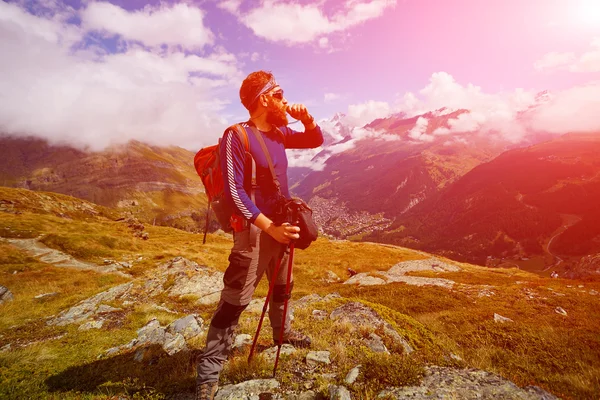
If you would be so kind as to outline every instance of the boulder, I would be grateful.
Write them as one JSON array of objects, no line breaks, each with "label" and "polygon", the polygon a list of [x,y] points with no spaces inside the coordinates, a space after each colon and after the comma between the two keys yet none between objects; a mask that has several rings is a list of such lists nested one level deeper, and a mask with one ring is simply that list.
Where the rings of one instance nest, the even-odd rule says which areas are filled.
[{"label": "boulder", "polygon": [[512,319],[502,316],[496,313],[495,312],[493,316],[494,318],[494,322],[499,323],[515,322]]},{"label": "boulder", "polygon": [[327,365],[331,363],[330,358],[330,351],[310,351],[306,356],[306,361],[307,365],[311,367],[315,367],[321,364],[325,364]]},{"label": "boulder", "polygon": [[329,399],[332,400],[351,400],[350,392],[344,386],[330,385],[328,389]]},{"label": "boulder", "polygon": [[93,320],[95,321],[89,321],[79,326],[78,330],[80,331],[84,331],[92,329],[98,329],[102,328],[103,324],[102,320],[97,321]]},{"label": "boulder", "polygon": [[15,298],[14,297],[12,293],[9,289],[4,286],[0,285],[0,304],[11,301]]},{"label": "boulder", "polygon": [[360,373],[360,371],[361,365],[358,365],[350,370],[346,376],[344,380],[345,383],[349,385],[353,384],[357,379]]},{"label": "boulder", "polygon": [[61,312],[58,316],[47,321],[47,325],[55,325],[62,326],[70,324],[83,322],[92,316],[98,313],[98,310],[108,310],[114,308],[107,306],[99,307],[100,303],[114,301],[127,293],[133,286],[133,282],[129,282],[112,288],[82,301],[75,306]]},{"label": "boulder", "polygon": [[370,333],[369,337],[365,339],[364,340],[368,348],[372,351],[376,353],[382,353],[389,354],[389,352],[384,343],[381,337],[374,333]]},{"label": "boulder", "polygon": [[339,307],[332,311],[330,318],[341,323],[348,323],[356,327],[363,326],[377,328],[382,328],[384,334],[388,336],[397,344],[403,347],[405,353],[409,354],[414,351],[411,345],[387,322],[377,314],[377,312],[361,303],[357,302],[349,302]]},{"label": "boulder", "polygon": [[271,393],[279,387],[278,381],[274,379],[258,379],[246,381],[235,385],[227,385],[219,388],[213,400],[253,400],[263,398],[260,395],[264,393]]},{"label": "boulder", "polygon": [[536,400],[558,400],[557,398],[539,388],[528,387],[523,389],[498,375],[481,370],[471,369],[458,369],[443,367],[431,366],[426,368],[426,373],[419,386],[411,386],[395,388],[389,388],[379,393],[377,398],[396,399],[428,400],[433,398],[440,399],[475,399],[490,400],[503,399]]},{"label": "boulder", "polygon": [[167,326],[166,331],[172,334],[180,334],[187,340],[191,339],[201,334],[202,330],[203,320],[199,316],[193,315],[188,315],[172,322],[172,323]]},{"label": "boulder", "polygon": [[[277,350],[277,346],[274,346],[262,352],[262,354],[265,358],[266,359],[270,361],[274,361],[276,357]],[[296,349],[293,345],[289,344],[283,344],[280,351],[280,357],[282,356],[289,355],[293,354],[296,350]]]}]

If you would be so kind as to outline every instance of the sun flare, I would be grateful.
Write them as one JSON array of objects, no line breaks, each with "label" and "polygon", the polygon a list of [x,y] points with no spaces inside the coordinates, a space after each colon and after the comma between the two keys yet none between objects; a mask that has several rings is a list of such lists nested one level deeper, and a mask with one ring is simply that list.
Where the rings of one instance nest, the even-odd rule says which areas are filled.
[{"label": "sun flare", "polygon": [[577,11],[578,17],[581,23],[587,24],[591,24],[600,25],[600,1],[596,0],[587,0],[582,2]]}]

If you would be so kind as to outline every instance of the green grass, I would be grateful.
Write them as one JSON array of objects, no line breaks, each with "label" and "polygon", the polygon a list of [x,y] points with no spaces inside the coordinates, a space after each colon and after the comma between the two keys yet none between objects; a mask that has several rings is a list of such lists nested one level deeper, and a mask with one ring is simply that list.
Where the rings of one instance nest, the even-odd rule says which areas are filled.
[{"label": "green grass", "polygon": [[[448,273],[422,271],[411,275],[451,279],[457,282],[453,290],[433,286],[419,287],[398,283],[382,286],[361,287],[324,282],[329,270],[346,280],[348,267],[360,272],[384,271],[400,261],[423,258],[422,254],[406,249],[362,243],[320,239],[307,250],[296,252],[294,272],[295,279],[294,300],[311,293],[323,295],[337,291],[344,298],[315,304],[295,312],[294,328],[311,334],[314,350],[331,350],[332,365],[307,369],[304,359],[308,350],[301,350],[281,359],[277,376],[284,390],[305,390],[308,382],[314,391],[326,395],[329,383],[342,384],[345,373],[360,363],[365,373],[349,388],[357,398],[372,398],[386,385],[415,384],[428,364],[474,367],[496,372],[522,386],[537,385],[564,399],[594,399],[600,391],[600,335],[598,297],[588,293],[593,289],[600,292],[600,283],[547,279],[516,269],[488,269],[462,264],[463,271]],[[136,331],[155,316],[163,326],[184,315],[197,312],[208,323],[216,305],[196,306],[192,297],[173,299],[166,296],[151,300],[179,313],[173,314],[161,311],[142,301],[131,304],[113,321],[102,329],[79,332],[76,326],[57,327],[45,324],[46,318],[72,306],[86,298],[129,280],[122,276],[54,267],[39,261],[5,242],[0,241],[0,283],[11,290],[16,299],[0,306],[0,348],[11,342],[11,349],[0,353],[0,398],[103,399],[124,395],[134,398],[158,399],[194,390],[194,358],[205,342],[202,336],[190,344],[191,350],[168,358],[161,349],[149,349],[142,364],[134,361],[132,352],[102,359],[97,357],[109,348],[127,343],[136,336]],[[231,239],[210,234],[206,244],[202,245],[202,236],[164,227],[146,226],[151,238],[146,241],[136,238],[123,222],[114,221],[109,212],[95,217],[75,212],[68,218],[46,210],[38,204],[27,208],[21,192],[11,194],[22,206],[20,213],[0,213],[0,237],[39,237],[48,246],[68,253],[85,261],[102,263],[103,259],[134,260],[130,273],[136,278],[151,274],[154,267],[179,255],[221,271],[227,268]],[[347,301],[360,301],[373,308],[417,349],[409,356],[383,338],[392,353],[388,358],[373,354],[361,341],[376,328],[360,328],[312,318],[312,309],[319,309],[328,313]],[[269,377],[272,365],[259,357],[249,366],[246,361],[247,352],[242,351],[231,358],[223,373],[221,384],[238,382],[253,377]],[[259,316],[243,313],[237,333],[254,334]],[[259,339],[261,349],[273,345],[267,320]],[[513,319],[513,323],[500,324],[493,321],[494,312]],[[267,286],[264,279],[254,297],[266,296]],[[53,292],[58,295],[36,300],[36,295]],[[555,313],[555,307],[565,308],[567,317]],[[448,356],[453,352],[464,360],[458,363]],[[490,297],[478,295],[484,289],[495,293]],[[336,373],[330,381],[322,377],[322,373]]]}]

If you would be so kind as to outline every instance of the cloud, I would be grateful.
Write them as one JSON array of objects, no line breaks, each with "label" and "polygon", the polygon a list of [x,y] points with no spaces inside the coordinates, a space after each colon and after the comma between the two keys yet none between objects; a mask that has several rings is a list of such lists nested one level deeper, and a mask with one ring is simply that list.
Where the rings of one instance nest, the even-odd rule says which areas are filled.
[{"label": "cloud", "polygon": [[284,2],[280,0],[264,0],[260,5],[245,12],[240,11],[241,2],[235,1],[228,1],[220,7],[237,16],[242,23],[253,31],[255,35],[274,42],[283,42],[289,44],[309,43],[317,40],[320,47],[328,47],[329,42],[324,36],[337,32],[341,32],[382,15],[387,8],[395,6],[397,0],[347,0],[340,11],[330,16],[326,14],[322,2],[315,2],[307,4],[301,4],[297,2]]},{"label": "cloud", "polygon": [[389,104],[387,102],[370,100],[364,103],[349,105],[347,114],[344,119],[344,122],[349,125],[355,127],[363,126],[378,118],[387,117],[390,113],[391,109]]},{"label": "cloud", "polygon": [[582,54],[578,58],[574,53],[570,52],[565,53],[551,52],[546,54],[539,60],[534,63],[534,66],[537,70],[546,71],[565,70],[576,73],[581,73],[600,72],[600,38],[594,38],[590,44],[590,49]]},{"label": "cloud", "polygon": [[448,115],[456,112],[447,122],[447,126],[438,127],[432,130],[420,117],[413,129],[409,132],[409,137],[416,140],[430,140],[435,136],[452,135],[456,137],[475,134],[484,135],[495,135],[501,138],[515,143],[527,138],[528,132],[539,131],[561,134],[573,131],[600,131],[600,120],[597,116],[600,105],[600,82],[593,83],[551,93],[544,92],[538,93],[517,88],[513,92],[484,93],[480,87],[472,84],[461,85],[450,74],[443,72],[433,73],[428,84],[417,95],[411,92],[402,95],[393,110],[402,112],[409,116],[416,116],[438,110],[434,115]]},{"label": "cloud", "polygon": [[97,31],[108,37],[117,34],[128,40],[138,41],[148,46],[159,46],[163,44],[181,46],[187,49],[200,49],[213,43],[214,36],[210,29],[204,25],[204,13],[201,9],[185,4],[175,4],[171,6],[164,4],[157,7],[146,6],[143,10],[129,12],[108,2],[91,2],[81,13],[82,26],[88,31]]},{"label": "cloud", "polygon": [[434,136],[426,133],[429,122],[429,120],[423,117],[419,117],[416,122],[414,127],[408,132],[408,136],[412,139],[417,141],[430,142],[434,141]]},{"label": "cloud", "polygon": [[[446,115],[459,110],[466,111],[448,120],[448,126],[437,128],[428,134],[436,136],[453,134],[486,133],[500,134],[505,139],[514,142],[520,141],[526,133],[522,123],[518,121],[519,115],[536,104],[536,93],[519,89],[506,93],[487,94],[482,91],[481,87],[471,84],[463,85],[455,81],[451,75],[445,72],[437,72],[432,75],[428,84],[417,95],[411,92],[403,94],[393,109],[404,113],[410,116],[422,115],[429,112],[437,111],[436,115]],[[420,126],[414,133],[416,139],[417,133],[422,133]],[[426,135],[422,140],[431,140]]]},{"label": "cloud", "polygon": [[[119,52],[113,54],[94,50],[102,47],[87,40],[88,30],[64,23],[64,19],[55,15],[36,16],[13,4],[0,2],[0,53],[3,61],[0,65],[0,76],[12,78],[0,80],[0,132],[15,135],[32,135],[45,138],[54,143],[59,142],[99,150],[109,145],[136,139],[159,145],[178,145],[192,149],[214,143],[227,125],[222,112],[227,103],[223,94],[238,84],[242,77],[235,57],[220,48],[214,48],[204,56],[176,51],[152,51],[139,46],[126,46]],[[184,18],[176,12],[163,14],[179,18]],[[139,38],[145,43],[152,43],[156,39]]]},{"label": "cloud", "polygon": [[341,95],[334,93],[325,93],[324,96],[324,102],[327,103],[332,103],[336,101],[341,99],[342,97]]},{"label": "cloud", "polygon": [[558,68],[565,67],[573,63],[576,59],[575,54],[571,52],[567,53],[551,52],[546,54],[539,60],[534,63],[534,68],[538,70],[543,70],[554,69]]},{"label": "cloud", "polygon": [[600,110],[600,83],[597,82],[582,86],[575,87],[555,93],[549,101],[542,106],[534,110],[529,120],[532,128],[547,132],[559,134],[576,131],[579,132],[600,132],[600,120],[598,117],[598,110]]}]

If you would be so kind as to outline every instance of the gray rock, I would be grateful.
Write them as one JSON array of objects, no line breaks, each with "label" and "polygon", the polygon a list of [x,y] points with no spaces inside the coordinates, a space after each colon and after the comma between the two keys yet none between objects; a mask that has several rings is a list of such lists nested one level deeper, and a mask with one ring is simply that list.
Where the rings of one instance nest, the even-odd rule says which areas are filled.
[{"label": "gray rock", "polygon": [[349,371],[344,380],[345,383],[349,385],[353,384],[357,379],[360,373],[360,371],[361,365],[358,365]]},{"label": "gray rock", "polygon": [[138,335],[137,342],[136,344],[142,345],[159,344],[163,344],[166,338],[165,335],[166,334],[165,329],[161,327],[159,321],[155,319],[153,319],[137,331]]},{"label": "gray rock", "polygon": [[334,299],[338,299],[342,297],[341,296],[339,293],[335,292],[333,293],[328,294],[322,299],[325,301],[330,301]]},{"label": "gray rock", "polygon": [[95,320],[91,321],[89,321],[79,326],[78,330],[80,331],[84,331],[92,329],[98,329],[102,328],[103,324],[104,321],[100,320],[97,321]]},{"label": "gray rock", "polygon": [[189,315],[174,321],[166,327],[166,331],[173,334],[181,334],[187,340],[194,338],[202,333],[202,329],[203,321],[200,317],[193,315]]},{"label": "gray rock", "polygon": [[453,288],[454,282],[450,280],[441,278],[431,278],[410,276],[406,276],[406,272],[419,271],[424,271],[447,272],[460,271],[460,268],[454,265],[443,262],[435,257],[423,260],[412,260],[399,263],[390,268],[387,272],[363,273],[356,274],[343,283],[346,284],[357,284],[361,286],[380,285],[396,282],[403,282],[407,284],[419,286],[434,285],[449,288]]},{"label": "gray rock", "polygon": [[368,348],[372,351],[376,353],[382,353],[389,354],[389,352],[384,343],[381,337],[374,333],[370,333],[369,338],[365,339],[364,340]]},{"label": "gray rock", "polygon": [[357,302],[349,302],[333,310],[329,317],[333,320],[342,323],[349,323],[355,327],[363,326],[376,328],[383,327],[384,334],[388,336],[397,344],[403,347],[406,354],[410,354],[414,350],[407,340],[400,335],[389,323],[379,316],[377,312],[361,303]]},{"label": "gray rock", "polygon": [[387,281],[381,278],[372,276],[367,273],[358,273],[349,279],[344,282],[344,284],[353,284],[361,286],[383,285],[387,283]]},{"label": "gray rock", "polygon": [[41,294],[34,296],[34,299],[39,300],[51,297],[54,297],[58,295],[58,293],[56,292],[50,292],[52,293],[47,293]]},{"label": "gray rock", "polygon": [[165,335],[165,339],[162,347],[169,356],[171,356],[179,352],[187,349],[186,341],[184,337],[181,333],[177,333],[173,334],[167,332]]},{"label": "gray rock", "polygon": [[9,289],[4,286],[0,285],[0,304],[10,301],[14,300],[14,297],[12,293]]},{"label": "gray rock", "polygon": [[317,294],[313,293],[312,294],[304,296],[298,300],[293,302],[294,308],[302,308],[307,306],[312,303],[318,302],[323,300],[323,298]]},{"label": "gray rock", "polygon": [[247,334],[240,334],[235,337],[233,346],[231,347],[234,349],[241,349],[246,346],[250,346],[252,343],[253,339],[251,335]]},{"label": "gray rock", "polygon": [[96,309],[95,314],[104,314],[122,311],[122,309],[113,307],[103,304],[102,304]]},{"label": "gray rock", "polygon": [[496,313],[495,312],[493,316],[494,318],[494,322],[499,323],[503,323],[514,322],[512,319],[502,316]]},{"label": "gray rock", "polygon": [[461,270],[461,268],[455,265],[443,262],[439,259],[433,257],[428,259],[416,260],[412,260],[401,262],[390,268],[389,273],[394,274],[405,274],[406,272],[423,271],[450,272],[457,272]]},{"label": "gray rock", "polygon": [[307,365],[311,367],[315,367],[322,363],[327,365],[331,363],[330,358],[330,351],[310,351],[306,356],[306,361]]},{"label": "gray rock", "polygon": [[255,380],[246,381],[235,385],[227,385],[219,389],[216,394],[214,400],[258,400],[260,393],[271,393],[280,386],[276,379],[257,379]]},{"label": "gray rock", "polygon": [[313,318],[317,320],[325,320],[327,317],[327,312],[322,310],[313,310],[312,313]]},{"label": "gray rock", "polygon": [[330,400],[351,400],[350,391],[349,393],[348,389],[343,386],[330,385],[328,391]]},{"label": "gray rock", "polygon": [[378,394],[378,398],[422,400],[439,399],[492,400],[500,399],[511,400],[558,400],[554,396],[540,389],[521,389],[513,383],[497,375],[484,371],[472,369],[458,369],[433,366],[426,368],[426,374],[419,386],[415,386],[387,389]]},{"label": "gray rock", "polygon": [[141,347],[136,350],[134,354],[133,360],[140,363],[143,362],[145,356],[148,350],[147,348],[143,347]]},{"label": "gray rock", "polygon": [[111,356],[117,354],[121,351],[121,347],[114,347],[109,349],[103,354],[105,355],[101,355],[98,357],[107,356]]},{"label": "gray rock", "polygon": [[[276,357],[277,350],[278,346],[274,346],[262,352],[262,354],[265,358],[266,359],[270,361],[274,361]],[[281,347],[280,356],[289,355],[293,354],[296,351],[295,347],[290,344],[283,344]]]},{"label": "gray rock", "polygon": [[288,400],[313,400],[317,399],[317,395],[314,391],[310,390],[305,391],[299,394],[292,393],[290,394],[286,394],[285,399]]},{"label": "gray rock", "polygon": [[95,314],[100,303],[113,301],[127,293],[133,286],[133,282],[129,282],[112,288],[82,301],[75,306],[61,312],[58,316],[47,321],[47,325],[55,325],[62,326],[70,324],[83,322],[90,317]]},{"label": "gray rock", "polygon": [[567,316],[567,312],[561,307],[556,307],[555,310],[555,312],[564,316]]},{"label": "gray rock", "polygon": [[198,296],[198,304],[212,304],[218,302],[220,296],[220,292],[223,288],[223,273],[218,271],[214,271],[182,257],[175,257],[175,258],[158,266],[159,275],[147,281],[145,285],[151,296],[156,296],[163,292],[163,285],[166,281],[168,276],[173,283],[168,289],[167,295],[171,297],[180,297],[186,295]]},{"label": "gray rock", "polygon": [[324,278],[324,282],[327,283],[336,283],[341,281],[341,278],[336,274],[332,271],[329,270],[328,269],[326,278]]},{"label": "gray rock", "polygon": [[245,310],[245,312],[256,314],[258,314],[262,313],[262,311],[266,298],[260,298],[256,299],[253,299],[249,304]]}]

